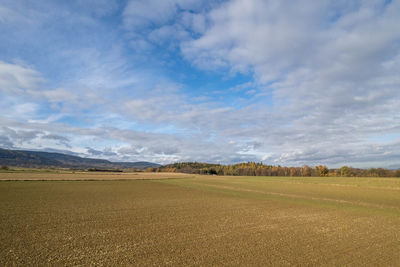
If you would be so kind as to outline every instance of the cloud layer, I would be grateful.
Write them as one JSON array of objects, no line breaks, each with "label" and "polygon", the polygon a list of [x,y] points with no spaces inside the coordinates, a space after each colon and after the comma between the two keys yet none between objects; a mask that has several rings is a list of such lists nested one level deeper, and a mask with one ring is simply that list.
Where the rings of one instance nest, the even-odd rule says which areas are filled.
[{"label": "cloud layer", "polygon": [[276,0],[186,1],[144,1],[132,0],[123,5],[117,1],[84,5],[81,1],[72,1],[49,12],[52,1],[37,3],[6,1],[0,4],[0,27],[6,38],[0,49],[5,52],[0,58],[0,103],[5,110],[0,116],[0,147],[67,151],[80,155],[127,161],[146,160],[162,163],[178,161],[199,161],[229,163],[244,161],[262,161],[266,163],[287,165],[326,164],[333,167],[346,164],[356,167],[400,167],[400,77],[400,1],[280,1]]}]

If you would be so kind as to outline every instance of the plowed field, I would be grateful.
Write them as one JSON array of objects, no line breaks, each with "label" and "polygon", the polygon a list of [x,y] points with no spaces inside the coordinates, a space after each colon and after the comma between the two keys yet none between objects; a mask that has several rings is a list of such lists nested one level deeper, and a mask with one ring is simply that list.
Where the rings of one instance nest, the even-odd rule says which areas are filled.
[{"label": "plowed field", "polygon": [[[105,174],[71,174],[60,178],[59,174],[44,175],[39,179],[40,174],[0,174],[0,187],[0,265],[130,265],[143,266],[154,265],[191,266],[196,265],[237,266],[249,265],[260,266],[271,265],[400,266],[400,179],[372,178],[327,178],[253,177],[232,177],[148,174],[138,179],[139,175],[112,176]],[[8,181],[15,180],[47,180],[43,181]]]}]

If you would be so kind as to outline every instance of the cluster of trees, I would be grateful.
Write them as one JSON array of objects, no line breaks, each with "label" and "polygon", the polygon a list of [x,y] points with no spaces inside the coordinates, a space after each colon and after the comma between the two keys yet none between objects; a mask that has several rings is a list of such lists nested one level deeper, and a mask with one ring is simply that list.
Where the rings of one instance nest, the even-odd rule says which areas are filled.
[{"label": "cluster of trees", "polygon": [[344,166],[339,169],[329,169],[325,165],[320,165],[312,167],[306,165],[301,167],[289,167],[269,165],[254,162],[242,163],[231,165],[212,164],[192,162],[184,162],[182,163],[178,163],[170,164],[155,168],[149,168],[145,171],[152,172],[177,172],[193,174],[225,175],[242,176],[336,176],[379,177],[400,177],[400,170],[392,170],[379,168],[361,169]]},{"label": "cluster of trees", "polygon": [[9,170],[9,167],[5,165],[4,165],[0,167],[0,170]]}]

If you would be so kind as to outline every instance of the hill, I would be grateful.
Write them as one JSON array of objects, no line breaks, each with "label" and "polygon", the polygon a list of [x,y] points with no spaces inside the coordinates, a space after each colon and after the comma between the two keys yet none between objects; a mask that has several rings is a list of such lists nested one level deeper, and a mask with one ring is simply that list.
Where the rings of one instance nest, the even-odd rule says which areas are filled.
[{"label": "hill", "polygon": [[125,169],[129,168],[144,169],[150,167],[158,167],[161,165],[155,163],[147,162],[113,162],[101,159],[85,158],[59,153],[45,152],[33,151],[13,150],[1,149],[0,147],[0,165],[19,167],[48,167],[63,168],[84,169],[88,168],[107,169]]}]

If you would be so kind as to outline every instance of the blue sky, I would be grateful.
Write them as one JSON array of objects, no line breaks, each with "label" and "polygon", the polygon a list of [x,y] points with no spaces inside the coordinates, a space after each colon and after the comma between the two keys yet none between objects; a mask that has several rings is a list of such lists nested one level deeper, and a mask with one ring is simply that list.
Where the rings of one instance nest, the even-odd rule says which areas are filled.
[{"label": "blue sky", "polygon": [[400,167],[400,1],[329,1],[243,0],[217,1],[167,0],[134,0],[16,1],[2,0],[0,4],[0,136],[0,148],[58,151],[88,157],[104,158],[116,161],[151,161],[161,163],[192,161],[227,163],[253,161],[290,166],[325,164],[331,167],[346,165],[357,167]]}]

